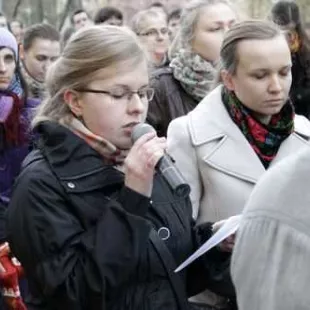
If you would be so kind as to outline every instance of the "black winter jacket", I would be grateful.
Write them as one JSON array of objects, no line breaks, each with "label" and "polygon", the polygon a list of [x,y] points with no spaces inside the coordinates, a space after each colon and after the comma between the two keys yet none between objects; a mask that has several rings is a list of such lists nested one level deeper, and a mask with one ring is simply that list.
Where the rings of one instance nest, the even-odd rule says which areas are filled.
[{"label": "black winter jacket", "polygon": [[167,67],[165,68],[159,69],[153,72],[150,83],[151,87],[155,89],[154,97],[149,104],[147,118],[147,122],[155,128],[159,136],[167,136],[167,132],[168,126],[173,119],[185,115],[195,108],[198,103],[195,99],[185,92],[179,81],[174,78],[171,67]]},{"label": "black winter jacket", "polygon": [[292,61],[293,64],[292,69],[292,84],[290,92],[290,96],[294,105],[296,114],[300,114],[310,119],[310,59],[310,55],[307,55],[307,57],[303,57],[307,60],[302,60],[302,58],[299,54],[292,54]]},{"label": "black winter jacket", "polygon": [[[124,187],[124,175],[112,166],[104,165],[100,155],[69,130],[55,123],[47,122],[37,128],[41,137],[40,149],[32,152],[25,161],[23,170],[17,181],[8,212],[8,235],[12,250],[25,269],[31,295],[27,301],[28,309],[56,310],[60,309],[81,310],[103,309],[114,310],[167,310],[188,309],[187,297],[207,287],[228,295],[234,294],[228,273],[222,278],[221,273],[227,266],[227,255],[215,251],[189,267],[186,271],[176,274],[170,269],[168,277],[164,264],[166,257],[154,244],[150,238],[150,233],[155,231],[161,239],[157,239],[168,248],[177,265],[190,255],[200,244],[210,237],[210,225],[206,224],[198,228],[192,226],[190,200],[175,197],[159,174],[155,176],[153,193],[150,199]],[[175,288],[169,277],[180,283],[182,294],[177,297]]]}]

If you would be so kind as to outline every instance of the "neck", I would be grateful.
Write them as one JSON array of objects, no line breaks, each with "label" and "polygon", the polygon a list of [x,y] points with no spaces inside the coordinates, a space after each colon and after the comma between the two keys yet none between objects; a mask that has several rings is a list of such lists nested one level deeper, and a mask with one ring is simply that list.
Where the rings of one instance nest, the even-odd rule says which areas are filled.
[{"label": "neck", "polygon": [[161,65],[163,62],[165,58],[165,53],[153,53],[152,56],[152,60],[155,65]]},{"label": "neck", "polygon": [[258,113],[254,113],[255,118],[257,118],[262,124],[267,125],[270,123],[272,116],[268,115],[263,115]]}]

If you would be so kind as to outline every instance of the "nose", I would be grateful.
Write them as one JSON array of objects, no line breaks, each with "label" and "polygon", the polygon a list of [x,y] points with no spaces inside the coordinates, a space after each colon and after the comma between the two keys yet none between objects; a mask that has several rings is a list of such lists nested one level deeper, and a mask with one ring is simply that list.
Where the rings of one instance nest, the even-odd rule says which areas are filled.
[{"label": "nose", "polygon": [[44,72],[46,72],[52,63],[51,59],[47,59],[45,62],[44,60],[43,67]]},{"label": "nose", "polygon": [[225,33],[230,29],[230,25],[226,24],[228,25],[224,25],[223,30],[224,34]]},{"label": "nose", "polygon": [[269,91],[275,93],[280,92],[282,89],[281,83],[279,77],[277,75],[273,75],[270,80],[269,87]]},{"label": "nose", "polygon": [[0,72],[6,72],[7,68],[6,64],[4,60],[5,59],[0,59]]},{"label": "nose", "polygon": [[138,95],[139,94],[135,94],[137,93],[133,94],[128,103],[127,108],[129,114],[142,114],[144,113],[147,106],[141,99]]},{"label": "nose", "polygon": [[160,41],[164,40],[164,33],[163,35],[161,31],[160,30],[157,34],[157,40]]}]

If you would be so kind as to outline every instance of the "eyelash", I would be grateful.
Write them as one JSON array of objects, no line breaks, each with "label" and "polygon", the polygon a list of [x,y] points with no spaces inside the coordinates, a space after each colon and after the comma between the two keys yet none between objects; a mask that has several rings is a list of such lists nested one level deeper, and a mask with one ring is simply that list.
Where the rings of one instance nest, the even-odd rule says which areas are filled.
[{"label": "eyelash", "polygon": [[[262,78],[266,77],[266,74],[262,75],[254,75],[255,78],[259,80],[264,79]],[[280,72],[279,74],[284,77],[286,77],[289,73],[289,71],[284,71],[286,72]]]}]

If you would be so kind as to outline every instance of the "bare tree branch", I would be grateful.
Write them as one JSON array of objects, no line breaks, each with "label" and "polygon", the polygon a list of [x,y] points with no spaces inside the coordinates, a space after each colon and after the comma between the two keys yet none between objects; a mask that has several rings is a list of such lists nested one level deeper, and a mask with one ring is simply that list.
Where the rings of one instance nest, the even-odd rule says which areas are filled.
[{"label": "bare tree branch", "polygon": [[64,24],[67,17],[68,13],[69,12],[74,0],[67,0],[66,4],[62,13],[60,16],[59,20],[58,29],[60,32]]},{"label": "bare tree branch", "polygon": [[15,5],[13,11],[12,15],[12,19],[15,19],[17,17],[19,8],[21,6],[22,2],[22,0],[18,0]]}]

